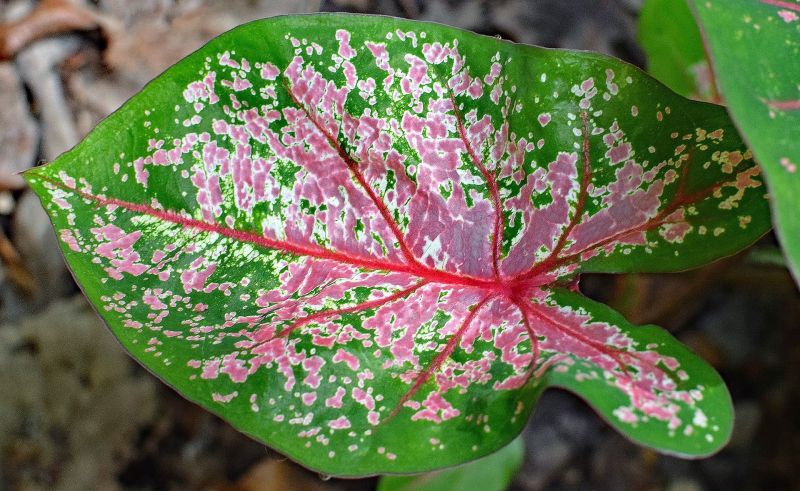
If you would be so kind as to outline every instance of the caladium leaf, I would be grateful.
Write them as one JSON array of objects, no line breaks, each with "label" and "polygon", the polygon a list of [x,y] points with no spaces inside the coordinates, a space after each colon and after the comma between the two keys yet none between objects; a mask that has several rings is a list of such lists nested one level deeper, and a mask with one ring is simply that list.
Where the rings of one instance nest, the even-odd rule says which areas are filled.
[{"label": "caladium leaf", "polygon": [[640,12],[639,23],[639,39],[647,57],[647,71],[670,88],[683,96],[699,100],[719,102],[715,79],[706,55],[702,37],[691,10],[686,0],[646,0]]},{"label": "caladium leaf", "polygon": [[735,0],[725,1],[693,0],[698,20],[706,38],[720,90],[734,120],[764,169],[771,196],[777,233],[796,280],[800,281],[800,172],[800,73],[800,2],[793,0]]},{"label": "caladium leaf", "polygon": [[377,17],[322,15],[276,18],[245,25],[219,37],[160,76],[66,155],[25,175],[51,215],[65,255],[85,291],[113,331],[136,358],[187,397],[310,468],[339,475],[426,471],[480,458],[508,443],[523,427],[542,389],[554,384],[578,392],[629,438],[669,453],[695,457],[716,451],[727,439],[732,413],[720,376],[661,330],[634,327],[606,308],[568,291],[581,271],[678,271],[730,254],[753,242],[768,229],[768,209],[757,168],[720,107],[684,100],[633,67],[605,56],[521,46],[438,25]]}]

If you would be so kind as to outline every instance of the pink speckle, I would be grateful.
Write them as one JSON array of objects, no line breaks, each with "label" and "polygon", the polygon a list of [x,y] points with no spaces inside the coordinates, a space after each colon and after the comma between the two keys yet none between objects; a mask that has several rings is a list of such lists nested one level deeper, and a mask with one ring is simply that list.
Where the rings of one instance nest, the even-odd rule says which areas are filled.
[{"label": "pink speckle", "polygon": [[375,410],[375,402],[373,397],[365,391],[357,387],[352,390],[352,396],[355,401],[361,404],[370,410]]},{"label": "pink speckle", "polygon": [[301,399],[304,405],[309,406],[310,406],[316,401],[317,397],[317,396],[316,392],[308,392],[302,394]]},{"label": "pink speckle", "polygon": [[629,424],[634,424],[638,422],[638,416],[632,412],[630,408],[626,407],[621,407],[614,410],[613,413],[620,421]]},{"label": "pink speckle", "polygon": [[473,79],[468,88],[467,91],[468,94],[471,98],[476,99],[480,98],[483,94],[483,84],[479,78]]},{"label": "pink speckle", "polygon": [[60,170],[58,175],[61,180],[65,186],[72,189],[76,188],[77,184],[75,180],[75,179],[70,176],[64,171],[62,170],[61,172]]},{"label": "pink speckle", "polygon": [[495,104],[499,104],[500,102],[500,96],[501,96],[503,92],[503,88],[502,84],[496,84],[490,93],[490,97],[491,101]]},{"label": "pink speckle", "polygon": [[389,68],[388,62],[389,58],[388,52],[385,44],[381,43],[375,43],[367,42],[365,44],[368,49],[371,53],[375,59],[376,64],[380,69],[388,70]]},{"label": "pink speckle", "polygon": [[245,367],[245,362],[237,357],[237,353],[230,353],[223,358],[222,363],[222,367],[219,371],[219,373],[227,374],[233,383],[240,383],[245,381],[248,376],[248,371]]},{"label": "pink speckle", "polygon": [[794,12],[787,10],[779,10],[778,15],[782,18],[784,22],[789,23],[793,22],[798,20],[798,15]]},{"label": "pink speckle", "polygon": [[267,62],[262,65],[261,71],[261,77],[266,80],[275,80],[278,76],[280,74],[280,70],[272,63]]},{"label": "pink speckle", "polygon": [[[207,280],[214,272],[217,268],[217,264],[208,264],[205,258],[201,257],[196,259],[191,263],[189,268],[183,271],[180,276],[182,282],[183,288],[186,293],[190,293],[193,291],[203,291]],[[205,268],[201,269],[203,266],[207,266]]]},{"label": "pink speckle", "polygon": [[336,31],[335,37],[339,42],[339,47],[338,52],[341,57],[348,60],[354,57],[357,53],[350,45],[350,32],[341,29]]},{"label": "pink speckle", "polygon": [[162,310],[167,308],[167,305],[162,302],[158,297],[158,296],[153,294],[149,289],[143,296],[143,300],[144,304],[148,306],[153,310]]},{"label": "pink speckle", "polygon": [[200,206],[204,218],[209,222],[213,222],[215,217],[221,216],[222,194],[220,186],[220,176],[217,174],[208,174],[201,170],[197,170],[191,180],[197,189],[197,202]]},{"label": "pink speckle", "polygon": [[449,48],[444,47],[441,43],[437,42],[431,44],[425,43],[422,48],[423,54],[427,62],[433,64],[439,64],[446,59],[449,53]]},{"label": "pink speckle", "polygon": [[328,422],[328,426],[332,429],[346,429],[351,427],[351,424],[349,420],[346,416],[340,416],[338,419],[332,420]]},{"label": "pink speckle", "polygon": [[415,100],[419,99],[423,86],[427,85],[430,81],[428,74],[428,66],[423,60],[416,56],[410,54],[406,54],[403,59],[410,65],[406,74],[401,81],[401,88],[405,94],[410,94]]},{"label": "pink speckle", "polygon": [[496,62],[494,62],[490,68],[490,72],[484,77],[484,83],[488,85],[492,85],[500,74],[503,66]]},{"label": "pink speckle", "polygon": [[206,361],[203,366],[203,370],[201,374],[201,378],[206,379],[217,379],[219,372],[219,368],[221,363],[219,359],[212,359]]},{"label": "pink speckle", "polygon": [[59,234],[61,241],[65,243],[72,251],[77,252],[82,252],[81,248],[71,229],[61,229]]},{"label": "pink speckle", "polygon": [[119,249],[128,250],[135,244],[141,236],[141,231],[136,231],[131,233],[127,233],[115,225],[111,224],[98,228],[94,228],[90,230],[98,241],[106,241],[99,244],[95,250],[96,254],[105,258],[112,259],[116,257]]},{"label": "pink speckle", "polygon": [[[667,223],[660,228],[659,233],[665,240],[671,243],[682,243],[687,234],[693,230],[692,225],[685,221],[678,221],[673,223]],[[679,219],[683,219],[683,215],[684,211],[682,209],[677,211],[680,213]]]},{"label": "pink speckle", "polygon": [[216,72],[210,72],[201,80],[191,83],[183,93],[183,96],[186,102],[192,103],[200,101],[207,102],[211,104],[217,103],[219,99],[215,92]]},{"label": "pink speckle", "polygon": [[341,348],[336,352],[332,360],[335,363],[343,362],[347,364],[350,369],[354,371],[359,369],[359,362],[358,358]]},{"label": "pink speckle", "polygon": [[342,403],[344,395],[346,394],[346,390],[342,387],[338,387],[334,395],[326,399],[325,402],[326,407],[338,409],[342,407]]},{"label": "pink speckle", "polygon": [[355,67],[350,61],[343,63],[343,74],[344,72],[347,87],[351,89],[355,87],[358,81]]},{"label": "pink speckle", "polygon": [[[212,123],[212,128],[215,134],[222,135],[226,135],[228,132],[228,126],[227,122],[223,120],[215,119]],[[205,149],[212,145],[216,148],[216,143],[211,142],[203,149],[205,154]]]},{"label": "pink speckle", "polygon": [[551,114],[549,113],[543,113],[538,116],[538,120],[539,124],[543,127],[547,126],[551,120]]},{"label": "pink speckle", "polygon": [[213,401],[221,403],[228,403],[232,401],[239,393],[235,391],[228,394],[221,394],[216,392],[212,393],[212,397]]},{"label": "pink speckle", "polygon": [[414,414],[411,419],[414,421],[421,420],[428,420],[437,423],[451,419],[459,415],[460,411],[452,406],[449,402],[445,400],[439,392],[431,392],[428,396],[422,403],[423,408]]},{"label": "pink speckle", "polygon": [[139,262],[140,256],[132,247],[141,237],[143,232],[139,231],[127,233],[112,223],[99,228],[90,229],[99,243],[95,248],[95,254],[110,260],[111,267],[105,268],[111,278],[119,280],[123,277],[122,273],[127,273],[136,276],[143,274],[149,267]]},{"label": "pink speckle", "polygon": [[360,91],[363,98],[366,98],[372,96],[376,87],[376,84],[374,79],[370,77],[364,80],[357,80],[357,86]]},{"label": "pink speckle", "polygon": [[240,68],[240,64],[236,61],[230,58],[230,52],[226,51],[220,56],[219,60],[219,64],[223,66],[227,66],[233,68]]},{"label": "pink speckle", "polygon": [[241,79],[235,76],[233,81],[232,88],[236,91],[240,91],[248,89],[252,87],[252,83],[246,79]]},{"label": "pink speckle", "polygon": [[321,381],[320,370],[325,363],[324,359],[318,356],[312,356],[305,359],[302,363],[302,367],[308,372],[303,382],[304,384],[312,388],[317,389],[319,386]]},{"label": "pink speckle", "polygon": [[610,164],[616,164],[626,160],[630,156],[631,150],[631,145],[628,143],[623,143],[610,149],[607,154],[610,160]]},{"label": "pink speckle", "polygon": [[611,95],[617,95],[619,91],[617,84],[613,82],[615,75],[614,71],[611,69],[606,69],[606,86],[608,90]]}]

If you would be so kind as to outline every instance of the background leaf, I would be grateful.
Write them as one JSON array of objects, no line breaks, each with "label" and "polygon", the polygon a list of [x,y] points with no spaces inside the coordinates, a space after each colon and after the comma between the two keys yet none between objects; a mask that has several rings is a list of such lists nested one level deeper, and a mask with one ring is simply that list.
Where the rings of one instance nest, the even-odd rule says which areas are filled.
[{"label": "background leaf", "polygon": [[578,392],[632,439],[676,455],[701,456],[717,450],[727,437],[731,412],[715,371],[651,328],[635,329],[603,307],[562,292],[583,271],[677,271],[728,255],[752,243],[770,227],[761,177],[722,108],[680,98],[632,66],[603,56],[516,45],[442,26],[375,17],[326,15],[276,18],[245,25],[218,38],[167,71],[58,161],[25,174],[51,215],[67,259],[84,290],[120,340],[140,361],[187,397],[309,467],[329,474],[356,475],[436,469],[486,456],[518,435],[543,389],[552,382]]},{"label": "background leaf", "polygon": [[647,57],[647,71],[676,92],[686,97],[705,101],[720,102],[713,73],[706,56],[702,38],[693,15],[686,0],[646,0],[642,6],[639,19],[639,39]]},{"label": "background leaf", "polygon": [[457,491],[467,489],[479,489],[483,491],[502,491],[507,489],[523,462],[525,449],[521,438],[517,438],[508,445],[488,456],[460,466],[432,473],[412,476],[384,476],[379,479],[378,491]]},{"label": "background leaf", "polygon": [[720,89],[731,114],[765,171],[769,186],[778,236],[791,265],[795,279],[800,279],[800,173],[800,140],[797,129],[800,124],[800,3],[793,0],[732,0],[723,2],[711,0],[695,0],[693,4],[707,40]]}]

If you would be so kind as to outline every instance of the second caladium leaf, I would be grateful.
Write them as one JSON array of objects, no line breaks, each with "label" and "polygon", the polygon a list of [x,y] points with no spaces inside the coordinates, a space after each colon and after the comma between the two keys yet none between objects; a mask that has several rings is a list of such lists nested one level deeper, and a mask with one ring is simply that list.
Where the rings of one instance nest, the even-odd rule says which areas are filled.
[{"label": "second caladium leaf", "polygon": [[776,230],[796,281],[800,283],[800,160],[800,0],[691,0],[699,23],[705,36],[721,92],[732,116],[764,169],[772,198]]},{"label": "second caladium leaf", "polygon": [[668,453],[694,457],[713,453],[727,440],[731,426],[730,398],[718,374],[659,328],[631,326],[614,312],[571,291],[578,274],[593,271],[667,271],[689,268],[740,250],[768,230],[768,211],[758,170],[721,108],[680,98],[632,66],[603,56],[520,46],[442,26],[378,17],[323,15],[279,18],[248,24],[216,39],[160,76],[65,156],[25,175],[50,212],[66,258],[90,299],[130,353],[185,396],[227,419],[236,427],[314,469],[338,475],[425,471],[477,459],[505,445],[521,430],[543,389],[554,384],[577,392],[629,438]]}]

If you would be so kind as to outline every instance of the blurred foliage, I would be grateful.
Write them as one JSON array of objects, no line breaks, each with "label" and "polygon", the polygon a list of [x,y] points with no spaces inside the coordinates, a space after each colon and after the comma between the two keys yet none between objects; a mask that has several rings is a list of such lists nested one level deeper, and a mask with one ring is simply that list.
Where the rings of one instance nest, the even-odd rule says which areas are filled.
[{"label": "blurred foliage", "polygon": [[495,453],[481,459],[463,465],[440,471],[410,476],[385,476],[380,479],[377,491],[459,491],[471,489],[485,491],[503,491],[508,487],[521,466],[524,459],[524,444],[522,438],[518,437],[505,447]]}]

